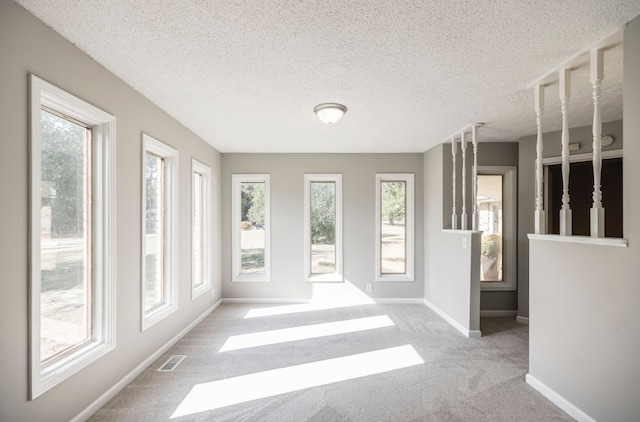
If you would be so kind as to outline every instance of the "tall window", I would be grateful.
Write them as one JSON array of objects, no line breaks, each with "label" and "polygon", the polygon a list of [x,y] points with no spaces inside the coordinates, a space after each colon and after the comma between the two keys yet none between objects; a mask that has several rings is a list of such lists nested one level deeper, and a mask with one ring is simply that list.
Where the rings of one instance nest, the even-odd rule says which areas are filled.
[{"label": "tall window", "polygon": [[31,146],[30,263],[30,398],[33,399],[114,348],[114,260],[113,249],[114,205],[113,154],[115,142],[115,118],[101,110],[36,77],[31,75]]},{"label": "tall window", "polygon": [[342,264],[342,174],[305,174],[305,252],[304,262],[305,266],[305,280],[310,281],[343,281]]},{"label": "tall window", "polygon": [[210,231],[211,223],[210,197],[211,183],[211,169],[207,166],[193,158],[192,163],[192,300],[211,289],[211,235]]},{"label": "tall window", "polygon": [[142,280],[142,330],[146,329],[178,309],[177,296],[177,253],[176,249],[177,237],[177,210],[175,202],[177,198],[177,166],[178,152],[171,147],[143,133],[144,152],[143,157],[143,225],[142,241],[143,245]]},{"label": "tall window", "polygon": [[482,231],[481,244],[482,257],[481,260],[481,281],[486,282],[490,282],[503,281],[502,267],[503,243],[503,175],[478,175],[478,230]]},{"label": "tall window", "polygon": [[376,281],[414,281],[414,174],[376,174]]},{"label": "tall window", "polygon": [[270,176],[266,174],[259,174],[243,175],[237,174],[232,176],[232,247],[233,281],[240,282],[245,281],[266,282],[270,281]]},{"label": "tall window", "polygon": [[515,167],[479,167],[478,182],[478,230],[482,231],[481,244],[481,281],[483,290],[514,290],[516,285],[515,264],[516,251],[515,246],[515,215],[516,210],[515,187],[516,180]]}]

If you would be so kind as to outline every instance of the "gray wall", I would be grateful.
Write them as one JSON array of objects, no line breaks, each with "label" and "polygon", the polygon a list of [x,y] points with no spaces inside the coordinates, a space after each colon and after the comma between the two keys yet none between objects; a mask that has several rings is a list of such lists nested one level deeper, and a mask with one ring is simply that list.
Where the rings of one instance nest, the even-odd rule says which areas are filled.
[{"label": "gray wall", "polygon": [[[531,240],[530,246],[530,374],[542,383],[595,420],[602,421],[637,421],[640,414],[640,365],[637,357],[640,346],[640,320],[637,313],[640,308],[640,245],[640,196],[637,192],[640,181],[640,142],[627,142],[624,149],[624,234],[629,242],[628,248],[620,248]],[[624,137],[629,140],[640,139],[640,18],[635,18],[624,32]]]},{"label": "gray wall", "polygon": [[[593,151],[592,144],[593,137],[592,132],[592,125],[570,128],[569,136],[571,144],[576,143],[580,143],[580,148],[574,151],[570,151],[570,155],[590,153]],[[602,136],[611,135],[615,140],[611,145],[602,147],[603,151],[621,149],[623,149],[623,121],[614,121],[612,122],[606,122],[602,124]],[[543,143],[544,147],[543,152],[544,157],[561,157],[561,131],[544,132],[543,139]],[[536,134],[531,136],[520,138],[519,142],[532,142],[535,146],[536,140]],[[545,110],[545,114],[553,111]]]},{"label": "gray wall", "polygon": [[[231,283],[231,247],[225,247],[222,256],[223,297],[228,298],[254,298],[307,299],[312,297],[312,283],[303,282],[303,227],[304,173],[342,173],[343,199],[343,268],[345,279],[364,292],[367,283],[373,283],[373,290],[368,295],[375,298],[423,298],[423,266],[420,258],[423,254],[423,217],[422,154],[223,154],[222,161],[222,240],[224,245],[231,245],[231,175],[245,173],[267,173],[271,175],[271,235],[272,281],[268,283]],[[415,282],[374,282],[375,260],[375,173],[415,173]]]},{"label": "gray wall", "polygon": [[[220,154],[207,144],[12,1],[0,0],[0,91],[0,139],[2,150],[0,157],[0,193],[2,200],[0,211],[0,268],[3,289],[0,304],[0,421],[69,421],[213,305],[220,297],[221,292],[218,274],[215,283],[215,297],[208,293],[191,302],[190,291],[190,209],[191,157],[196,158],[212,167],[214,191],[213,202],[219,204],[219,182]],[[28,73],[33,73],[99,107],[117,117],[116,232],[117,283],[116,290],[116,349],[33,401],[27,401],[28,311],[28,245]],[[140,332],[141,135],[143,131],[177,148],[180,154],[179,259],[179,311],[144,332]],[[219,268],[219,238],[215,238],[215,268]],[[214,216],[214,232],[219,233],[219,216]]]},{"label": "gray wall", "polygon": [[519,141],[518,208],[518,297],[518,317],[529,318],[529,241],[527,235],[535,232],[534,223],[535,199],[535,170],[536,142],[534,136],[533,141],[524,139]]},{"label": "gray wall", "polygon": [[[515,142],[479,142],[478,147],[478,166],[518,166],[519,161],[518,154],[519,145]],[[443,144],[443,188],[444,192],[443,205],[443,228],[451,228],[452,196],[452,167],[451,144]],[[481,293],[480,310],[518,310],[518,294],[516,289],[512,291],[486,291]],[[472,219],[472,176],[473,154],[472,144],[468,142],[466,160],[466,200],[467,224],[471,229]],[[456,168],[457,172],[456,191],[456,203],[458,219],[460,219],[462,206],[462,187],[461,183],[462,173],[462,161],[459,142],[458,142]]]}]

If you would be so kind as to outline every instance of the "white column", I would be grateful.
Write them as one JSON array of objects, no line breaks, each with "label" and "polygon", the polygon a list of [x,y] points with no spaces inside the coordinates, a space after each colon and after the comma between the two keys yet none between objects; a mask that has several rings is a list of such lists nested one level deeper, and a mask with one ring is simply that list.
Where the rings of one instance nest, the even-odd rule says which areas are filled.
[{"label": "white column", "polygon": [[535,234],[546,234],[546,227],[545,214],[543,200],[543,147],[542,124],[542,119],[544,107],[544,85],[537,85],[534,91],[537,128],[536,156],[535,167],[536,197],[535,220]]},{"label": "white column", "polygon": [[477,137],[477,125],[472,125],[472,134],[473,156],[474,157],[473,164],[472,187],[472,195],[473,199],[472,212],[472,230],[477,231],[478,229],[478,209],[477,204],[478,176],[477,153],[478,144]]},{"label": "white column", "polygon": [[466,208],[466,150],[467,148],[465,136],[465,132],[463,130],[460,135],[461,139],[461,144],[462,166],[462,205],[461,222],[461,226],[462,230],[467,230],[468,228]]},{"label": "white column", "polygon": [[559,94],[561,102],[562,120],[562,175],[563,185],[562,206],[560,212],[560,235],[567,236],[572,236],[572,213],[570,208],[569,185],[569,175],[570,171],[569,156],[569,131],[568,118],[567,114],[571,88],[570,83],[571,78],[570,69],[561,69],[559,73]]},{"label": "white column", "polygon": [[593,205],[590,211],[590,231],[591,237],[596,237],[600,238],[604,237],[605,221],[605,210],[602,206],[601,177],[602,161],[602,144],[601,140],[602,126],[599,101],[601,93],[601,82],[603,78],[603,49],[593,49],[591,52],[591,81],[593,89],[594,117],[593,115],[593,174],[594,180],[593,201]]},{"label": "white column", "polygon": [[458,228],[456,210],[456,155],[457,151],[456,142],[455,138],[452,138],[451,141],[452,145],[451,149],[452,153],[452,162],[453,166],[452,179],[452,223],[451,228],[456,231]]}]

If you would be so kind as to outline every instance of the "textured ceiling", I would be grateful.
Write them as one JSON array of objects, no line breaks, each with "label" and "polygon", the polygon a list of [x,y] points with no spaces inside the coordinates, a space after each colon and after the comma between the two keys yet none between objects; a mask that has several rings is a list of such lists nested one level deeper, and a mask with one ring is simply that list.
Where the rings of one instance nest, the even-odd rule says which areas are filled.
[{"label": "textured ceiling", "polygon": [[[632,0],[389,1],[385,0],[117,0],[17,0],[24,7],[220,151],[225,152],[423,152],[471,122],[486,122],[479,134],[481,141],[506,141],[536,132],[530,82],[640,14],[640,1]],[[603,84],[603,120],[608,121],[622,118],[622,59],[621,46],[605,52],[605,80]],[[569,115],[571,127],[591,123],[591,91],[587,67],[574,70]],[[325,102],[341,102],[350,109],[340,123],[323,125],[312,112],[314,105]],[[557,84],[547,87],[544,131],[561,128]]]}]

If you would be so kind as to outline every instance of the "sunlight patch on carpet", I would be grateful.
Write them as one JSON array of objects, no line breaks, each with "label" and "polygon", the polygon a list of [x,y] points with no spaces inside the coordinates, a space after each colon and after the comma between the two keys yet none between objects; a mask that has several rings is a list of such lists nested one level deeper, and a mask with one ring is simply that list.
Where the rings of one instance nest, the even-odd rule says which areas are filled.
[{"label": "sunlight patch on carpet", "polygon": [[325,360],[256,373],[195,385],[170,418],[175,418],[213,410],[246,402],[275,396],[301,390],[392,371],[413,366],[424,364],[424,361],[411,344],[396,347]]},{"label": "sunlight patch on carpet", "polygon": [[244,318],[249,318],[264,317],[325,310],[355,306],[375,304],[375,301],[347,280],[342,283],[311,283],[311,298],[308,303],[304,303],[252,309],[248,311]]},{"label": "sunlight patch on carpet", "polygon": [[290,328],[265,331],[247,334],[232,336],[228,339],[218,352],[224,352],[262,346],[278,344],[302,340],[363,331],[393,326],[395,325],[391,319],[386,315],[354,319],[342,321],[318,324],[294,327]]}]

